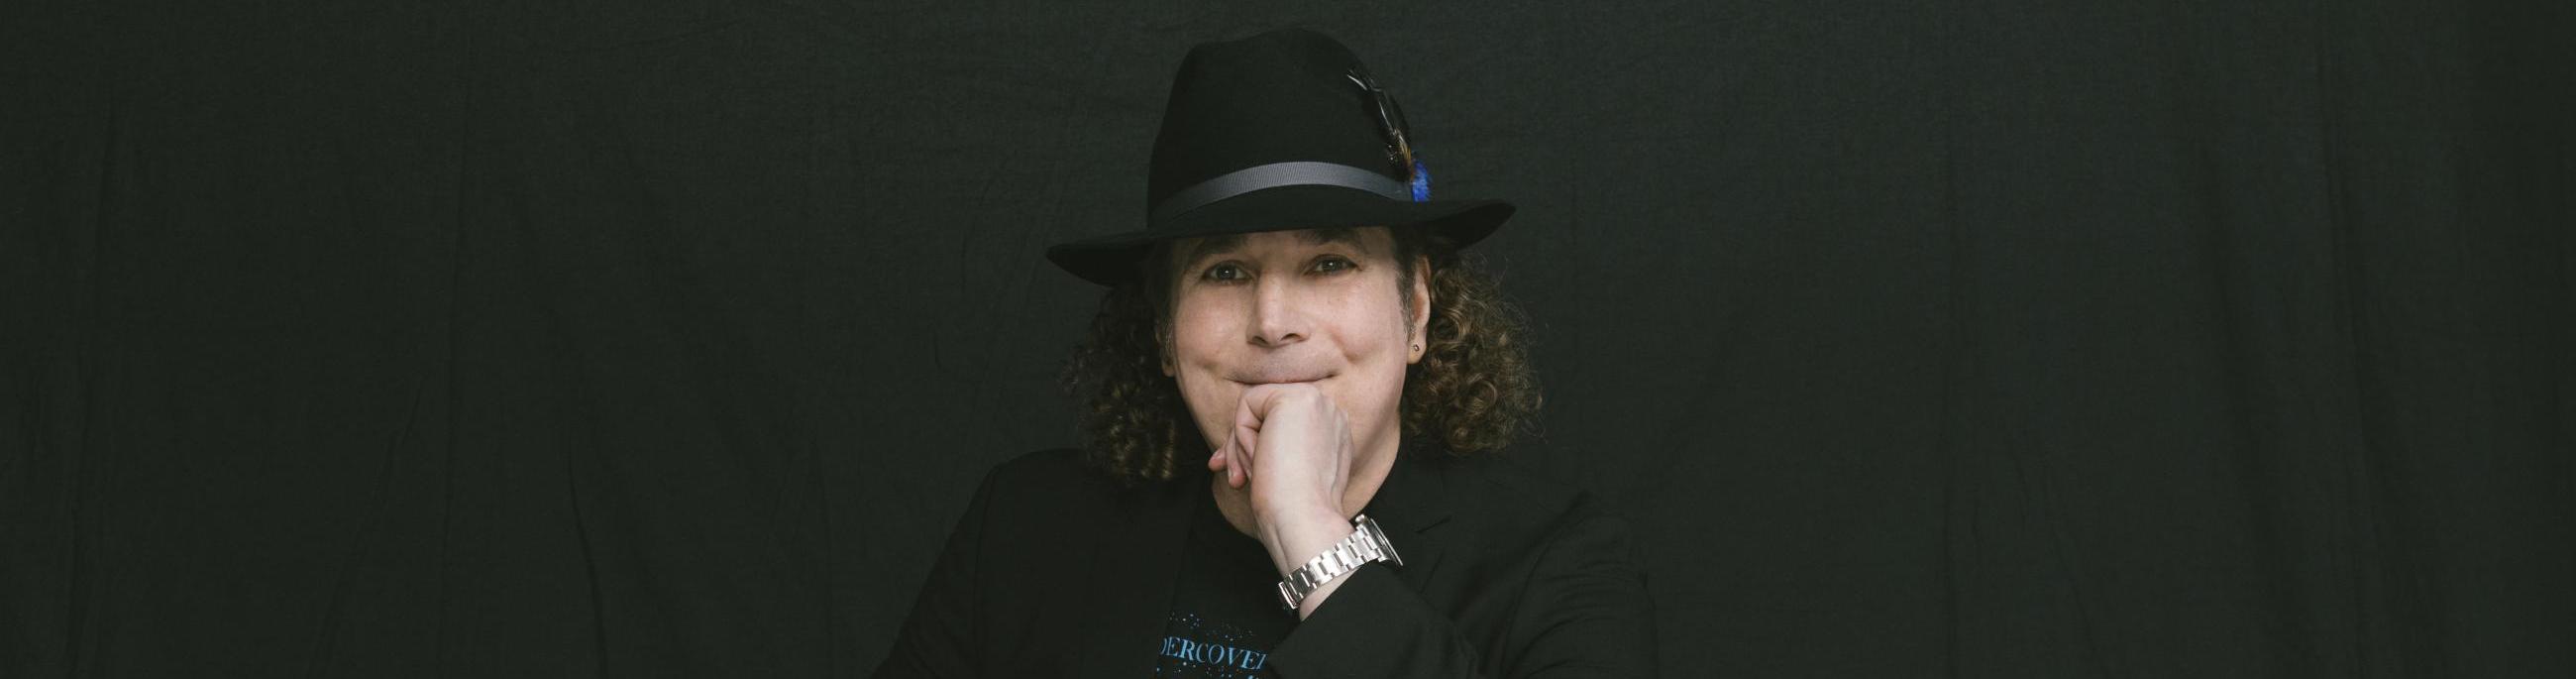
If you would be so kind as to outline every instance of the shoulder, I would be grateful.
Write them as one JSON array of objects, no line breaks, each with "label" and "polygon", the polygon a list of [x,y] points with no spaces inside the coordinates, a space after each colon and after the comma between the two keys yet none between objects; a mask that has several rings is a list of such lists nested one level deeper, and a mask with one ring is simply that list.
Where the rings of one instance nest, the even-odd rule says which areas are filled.
[{"label": "shoulder", "polygon": [[1054,448],[1021,454],[996,464],[985,473],[977,493],[994,503],[1004,505],[1046,504],[1053,505],[1095,496],[1114,490],[1108,480],[1085,465],[1081,450],[1073,448]]},{"label": "shoulder", "polygon": [[1087,463],[1081,450],[1073,448],[1055,448],[1026,453],[998,463],[987,472],[975,493],[997,520],[1014,520],[1043,525],[1102,518],[1106,514],[1131,514],[1137,511],[1164,508],[1174,502],[1183,483],[1170,482],[1123,487]]},{"label": "shoulder", "polygon": [[1494,517],[1502,524],[1536,528],[1551,526],[1570,519],[1587,519],[1604,515],[1596,496],[1531,466],[1528,461],[1502,453],[1488,453],[1461,457],[1446,458],[1438,463],[1448,477],[1453,502],[1462,510]]},{"label": "shoulder", "polygon": [[1494,555],[1532,555],[1545,553],[1554,545],[1570,541],[1586,542],[1604,539],[1624,542],[1630,525],[1610,510],[1597,495],[1572,485],[1522,459],[1491,453],[1459,457],[1445,457],[1423,466],[1441,478],[1454,539],[1469,550]]},{"label": "shoulder", "polygon": [[1049,486],[1069,476],[1090,474],[1082,461],[1081,450],[1073,448],[1056,448],[1025,453],[996,464],[987,472],[986,483],[1025,484],[1034,481],[1048,482]]},{"label": "shoulder", "polygon": [[[1157,492],[1178,482],[1150,482],[1128,485],[1119,484],[1089,461],[1083,450],[1068,447],[1040,450],[1019,455],[996,464],[987,474],[986,482],[1010,485],[1034,485],[1082,494],[1125,494],[1129,491]],[[1180,475],[1185,478],[1191,476],[1186,472]]]}]

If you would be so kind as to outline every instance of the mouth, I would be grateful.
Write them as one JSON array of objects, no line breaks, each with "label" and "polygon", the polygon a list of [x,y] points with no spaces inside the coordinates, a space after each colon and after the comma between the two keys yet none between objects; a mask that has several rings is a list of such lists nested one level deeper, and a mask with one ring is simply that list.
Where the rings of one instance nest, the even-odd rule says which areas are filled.
[{"label": "mouth", "polygon": [[1333,377],[1334,373],[1327,371],[1317,371],[1275,370],[1228,376],[1229,380],[1248,386],[1271,384],[1310,383]]}]

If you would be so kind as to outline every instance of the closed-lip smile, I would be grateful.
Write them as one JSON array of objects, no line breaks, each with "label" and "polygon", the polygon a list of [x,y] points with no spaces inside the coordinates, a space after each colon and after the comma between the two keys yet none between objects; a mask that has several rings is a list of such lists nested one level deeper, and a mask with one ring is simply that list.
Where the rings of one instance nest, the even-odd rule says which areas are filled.
[{"label": "closed-lip smile", "polygon": [[1331,371],[1297,370],[1278,370],[1276,371],[1260,371],[1229,376],[1230,380],[1250,386],[1257,386],[1267,384],[1310,383],[1335,376]]}]

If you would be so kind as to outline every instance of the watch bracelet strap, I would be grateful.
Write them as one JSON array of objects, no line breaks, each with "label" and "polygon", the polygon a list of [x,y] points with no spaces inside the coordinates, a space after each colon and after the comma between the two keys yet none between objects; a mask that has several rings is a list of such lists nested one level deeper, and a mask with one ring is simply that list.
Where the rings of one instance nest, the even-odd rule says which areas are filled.
[{"label": "watch bracelet strap", "polygon": [[1361,566],[1369,562],[1387,561],[1400,566],[1402,561],[1375,522],[1364,515],[1353,518],[1353,532],[1310,560],[1276,585],[1285,609],[1295,610],[1306,596],[1321,586],[1357,570]]}]

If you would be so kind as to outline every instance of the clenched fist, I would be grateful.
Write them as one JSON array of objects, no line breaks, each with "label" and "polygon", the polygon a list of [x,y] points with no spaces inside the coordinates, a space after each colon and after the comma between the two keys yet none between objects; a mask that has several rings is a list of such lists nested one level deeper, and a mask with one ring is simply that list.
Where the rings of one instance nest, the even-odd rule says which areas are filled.
[{"label": "clenched fist", "polygon": [[1342,409],[1314,385],[1305,383],[1259,384],[1243,392],[1227,442],[1209,458],[1209,469],[1226,473],[1228,487],[1240,489],[1249,485],[1249,500],[1257,520],[1266,524],[1274,518],[1293,513],[1325,512],[1339,515],[1354,456],[1349,419]]}]

